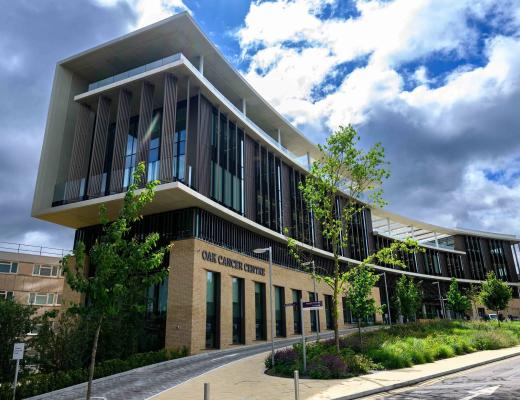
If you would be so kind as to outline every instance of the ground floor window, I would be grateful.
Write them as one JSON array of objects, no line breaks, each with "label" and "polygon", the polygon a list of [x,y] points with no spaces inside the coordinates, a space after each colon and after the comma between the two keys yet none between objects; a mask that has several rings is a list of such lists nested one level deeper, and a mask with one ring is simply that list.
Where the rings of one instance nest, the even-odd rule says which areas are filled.
[{"label": "ground floor window", "polygon": [[[319,311],[317,310],[312,310],[310,311],[311,331],[315,332],[319,330]],[[313,292],[309,292],[309,297],[310,301],[317,301],[318,297],[316,293]]]},{"label": "ground floor window", "polygon": [[276,337],[282,337],[286,336],[285,325],[285,315],[284,292],[284,288],[282,287],[275,286],[275,310],[276,332]]},{"label": "ground floor window", "polygon": [[233,344],[242,344],[245,342],[244,339],[244,280],[240,278],[232,277],[232,310],[233,314],[232,318],[232,322]]},{"label": "ground floor window", "polygon": [[218,273],[210,271],[207,271],[206,282],[206,348],[218,348],[218,316],[220,311],[219,308],[219,295],[220,277]]},{"label": "ground floor window", "polygon": [[294,314],[294,333],[297,334],[302,334],[301,318],[300,305],[300,301],[302,296],[302,292],[299,290],[294,290],[293,288],[292,293],[292,300],[295,305],[293,306]]},{"label": "ground floor window", "polygon": [[256,340],[266,340],[265,305],[265,283],[255,282],[255,308],[256,330]]},{"label": "ground floor window", "polygon": [[332,296],[330,295],[325,295],[325,307],[326,325],[327,329],[331,330],[334,329],[333,318],[332,313],[333,309],[333,305]]},{"label": "ground floor window", "polygon": [[347,324],[352,324],[352,316],[351,311],[348,305],[346,296],[342,298],[343,308],[343,313],[344,323]]}]

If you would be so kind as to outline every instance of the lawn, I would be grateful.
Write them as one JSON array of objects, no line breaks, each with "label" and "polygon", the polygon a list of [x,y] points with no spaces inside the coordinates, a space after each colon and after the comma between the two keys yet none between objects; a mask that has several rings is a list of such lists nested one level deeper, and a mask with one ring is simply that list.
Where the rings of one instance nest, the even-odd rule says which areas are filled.
[{"label": "lawn", "polygon": [[292,347],[280,350],[275,353],[275,369],[271,368],[271,360],[269,356],[265,362],[268,374],[279,376],[292,377],[294,370],[299,370],[301,375],[316,379],[325,379],[344,378],[368,373],[375,370],[403,368],[478,351],[505,348],[520,344],[520,322],[487,322],[445,321],[435,320],[394,326],[390,328],[363,333],[363,342],[361,347],[357,333],[341,337],[339,354],[335,351],[334,341],[330,340],[307,344],[307,374],[302,373],[302,347],[299,343]]}]

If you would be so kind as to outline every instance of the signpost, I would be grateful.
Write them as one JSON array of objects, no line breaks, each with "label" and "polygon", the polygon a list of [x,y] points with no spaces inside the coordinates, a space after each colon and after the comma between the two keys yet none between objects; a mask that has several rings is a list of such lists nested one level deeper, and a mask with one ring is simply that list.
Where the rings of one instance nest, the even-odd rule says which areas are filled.
[{"label": "signpost", "polygon": [[20,360],[23,359],[25,344],[23,343],[15,343],[13,349],[13,354],[12,359],[16,361],[16,365],[14,381],[13,388],[13,400],[15,400],[16,396],[16,390],[18,377]]},{"label": "signpost", "polygon": [[318,310],[323,309],[323,305],[322,301],[312,301],[304,302],[303,299],[300,299],[300,314],[302,338],[303,365],[303,370],[305,374],[307,366],[306,355],[306,348],[304,328],[304,315],[303,311],[306,310],[310,311],[311,310]]}]

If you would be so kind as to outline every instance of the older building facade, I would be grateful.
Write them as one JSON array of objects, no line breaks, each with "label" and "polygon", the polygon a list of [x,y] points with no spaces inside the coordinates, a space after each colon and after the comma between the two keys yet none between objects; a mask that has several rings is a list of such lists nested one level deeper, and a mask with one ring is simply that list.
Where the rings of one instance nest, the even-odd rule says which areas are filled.
[{"label": "older building facade", "polygon": [[[162,244],[175,242],[168,261],[172,269],[168,281],[149,290],[149,316],[154,319],[166,346],[187,345],[192,352],[270,339],[270,308],[266,256],[254,253],[253,249],[271,247],[273,254],[275,336],[286,337],[300,333],[301,323],[297,309],[284,306],[300,299],[314,299],[311,278],[289,255],[284,234],[286,227],[322,271],[330,270],[332,263],[330,249],[320,233],[320,226],[306,207],[297,185],[305,179],[310,161],[319,155],[317,147],[266,102],[225,59],[188,14],[182,13],[57,63],[32,213],[35,217],[77,229],[75,238],[91,245],[99,233],[98,208],[103,202],[112,216],[117,213],[137,162],[145,162],[147,180],[160,180],[154,201],[145,209],[145,217],[135,228],[136,235],[159,231]],[[342,250],[342,262],[345,268],[393,241],[411,237],[419,241],[426,251],[407,256],[407,270],[397,270],[384,265],[375,267],[387,277],[389,298],[396,279],[403,273],[422,279],[425,293],[424,315],[437,317],[442,309],[442,300],[452,275],[465,285],[481,281],[490,270],[513,286],[518,298],[517,237],[510,235],[445,228],[417,221],[379,209],[366,209],[352,222],[349,246]],[[303,331],[331,328],[331,292],[321,283],[316,296],[326,304],[323,311],[304,315]],[[382,278],[372,294],[378,302],[387,298]],[[341,304],[341,326],[353,323],[349,310]],[[337,196],[338,210],[346,205],[346,196]]]},{"label": "older building facade", "polygon": [[10,300],[27,305],[33,305],[37,307],[37,314],[41,314],[47,311],[60,309],[62,303],[62,299],[64,280],[60,263],[61,257],[0,250],[0,299]]}]

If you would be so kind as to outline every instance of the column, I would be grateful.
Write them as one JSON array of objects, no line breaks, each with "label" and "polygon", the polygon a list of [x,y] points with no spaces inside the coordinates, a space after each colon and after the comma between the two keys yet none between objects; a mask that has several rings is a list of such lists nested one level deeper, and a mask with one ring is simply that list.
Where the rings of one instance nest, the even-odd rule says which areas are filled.
[{"label": "column", "polygon": [[[139,114],[138,135],[137,163],[144,162],[145,164],[145,178],[146,176],[147,168],[150,137],[150,132],[153,110],[153,104],[154,86],[147,81],[143,81],[141,88],[141,93]],[[143,185],[146,179],[146,177],[143,181]]]},{"label": "column", "polygon": [[102,189],[103,172],[109,123],[110,117],[110,110],[111,100],[104,96],[100,96],[98,100],[97,112],[92,151],[90,166],[88,191],[88,195],[96,197],[105,194],[101,193]]},{"label": "column", "polygon": [[122,192],[124,165],[127,137],[129,129],[131,106],[131,101],[132,93],[124,89],[121,89],[118,96],[118,107],[116,119],[115,137],[114,142],[110,184],[110,193],[117,193]]},{"label": "column", "polygon": [[87,105],[79,104],[75,127],[73,144],[71,158],[65,192],[65,200],[69,200],[76,199],[84,195],[85,183],[88,173],[89,159],[92,140],[92,131],[94,123],[94,114]]},{"label": "column", "polygon": [[175,76],[171,74],[166,74],[164,81],[163,122],[162,120],[160,167],[159,179],[164,182],[171,182],[173,178],[172,175],[173,171],[172,167],[173,157],[173,144],[176,118],[177,102],[177,84]]}]

